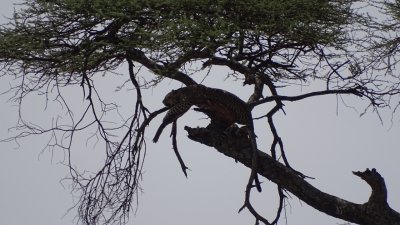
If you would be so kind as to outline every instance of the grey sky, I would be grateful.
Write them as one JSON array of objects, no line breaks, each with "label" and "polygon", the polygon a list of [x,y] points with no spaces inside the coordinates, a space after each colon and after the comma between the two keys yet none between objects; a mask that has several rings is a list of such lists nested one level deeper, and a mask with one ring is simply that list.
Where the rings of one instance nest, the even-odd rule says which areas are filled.
[{"label": "grey sky", "polygon": [[[390,126],[390,113],[384,113],[385,124],[382,126],[377,116],[371,113],[361,117],[354,110],[347,108],[334,96],[309,99],[298,103],[288,103],[285,108],[286,114],[280,113],[276,120],[279,131],[284,141],[287,155],[293,167],[317,179],[308,181],[325,192],[359,203],[367,201],[370,191],[369,186],[350,172],[375,167],[385,179],[389,195],[389,203],[394,210],[400,211],[399,147],[400,122],[398,116]],[[234,225],[253,224],[254,220],[248,212],[237,213],[244,200],[244,191],[250,171],[245,167],[207,147],[188,140],[182,127],[186,124],[193,126],[206,124],[207,120],[202,120],[203,116],[192,111],[179,121],[180,129],[179,145],[182,156],[189,167],[189,179],[185,178],[173,153],[168,135],[168,126],[157,145],[149,141],[142,185],[143,193],[139,195],[139,207],[136,215],[132,215],[129,224],[148,225],[176,225],[227,224]],[[67,168],[59,163],[63,160],[63,153],[58,151],[43,151],[44,139],[32,137],[20,142],[19,146],[15,143],[0,143],[0,177],[2,185],[0,192],[0,224],[15,225],[37,224],[44,225],[67,225],[74,224],[75,208],[67,216],[63,216],[74,203],[68,186],[63,187],[59,181],[68,174]],[[287,219],[289,225],[332,225],[346,223],[316,211],[292,196],[287,207]],[[263,179],[264,190],[261,194],[253,193],[253,201],[255,206],[271,218],[275,214],[277,197],[274,185]],[[6,102],[11,95],[0,95],[0,138],[8,137],[8,129],[16,124],[17,117],[17,109],[14,102]],[[45,108],[40,96],[33,96],[31,102],[26,103],[24,110],[28,117],[46,123],[47,116],[58,112],[55,106],[40,114]],[[74,153],[77,165],[93,167],[101,161],[101,154],[90,148],[90,143],[88,148]],[[156,109],[161,106],[160,95],[168,91],[162,87],[172,88],[173,83],[164,82],[157,90],[145,92],[151,102],[150,109]],[[263,129],[265,122],[257,123],[259,147],[263,150],[268,149],[269,137]],[[130,106],[134,94],[124,90],[106,97],[118,99],[119,103]],[[225,78],[224,71],[216,71],[204,82],[214,87],[220,87]],[[10,16],[13,1],[9,0],[2,0],[0,14]],[[114,78],[100,78],[99,83],[111,93],[115,86],[109,87]],[[160,118],[152,124],[147,132],[147,138],[151,138],[160,122]],[[1,77],[0,92],[7,90],[11,81]],[[356,105],[361,103],[354,98],[345,98],[346,103]],[[236,93],[243,98],[249,95],[243,93]],[[238,90],[233,86],[227,88],[231,91]],[[284,224],[286,219],[282,218],[280,224]],[[73,97],[76,93],[66,92]],[[201,76],[195,77],[200,82]]]}]

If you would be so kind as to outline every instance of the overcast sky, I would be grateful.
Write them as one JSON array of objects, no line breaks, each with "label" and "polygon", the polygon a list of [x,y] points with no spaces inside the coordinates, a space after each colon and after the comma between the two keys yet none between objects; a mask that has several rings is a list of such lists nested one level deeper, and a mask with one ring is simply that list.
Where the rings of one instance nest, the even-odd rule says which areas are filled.
[{"label": "overcast sky", "polygon": [[[398,115],[390,124],[390,114],[384,113],[385,124],[381,124],[377,116],[371,113],[361,117],[358,112],[346,107],[334,96],[309,99],[298,103],[288,103],[285,108],[286,115],[280,113],[276,120],[279,131],[285,143],[286,153],[293,167],[317,179],[309,181],[321,190],[353,202],[362,203],[368,200],[370,189],[368,185],[350,172],[369,168],[376,168],[386,180],[389,205],[400,212],[399,145],[400,123]],[[183,158],[190,168],[188,180],[184,177],[173,153],[168,135],[168,127],[156,145],[149,142],[142,185],[143,193],[139,195],[139,207],[136,215],[132,215],[129,224],[146,225],[179,225],[228,224],[233,225],[254,224],[254,219],[247,211],[237,214],[238,209],[243,205],[245,188],[250,170],[210,148],[187,139],[181,126],[188,124],[192,126],[203,125],[208,122],[192,111],[180,120],[179,144]],[[67,182],[59,182],[68,175],[67,168],[59,163],[63,161],[63,152],[42,151],[45,139],[32,137],[17,143],[0,143],[0,224],[13,225],[39,224],[44,225],[69,225],[74,224],[75,209],[65,215],[74,202]],[[292,196],[287,207],[286,216],[289,225],[332,225],[346,223],[316,211]],[[0,139],[8,137],[8,129],[17,123],[17,108],[14,102],[7,101],[12,95],[0,95]],[[274,185],[264,181],[264,192],[260,194],[252,194],[256,207],[271,218],[275,214],[277,198]],[[46,121],[48,115],[56,115],[59,111],[50,107],[46,109],[40,96],[32,96],[31,101],[24,103],[24,113],[36,121]],[[101,162],[98,152],[89,148],[76,153],[76,164],[94,164]],[[269,136],[262,132],[266,124],[257,124],[259,147],[264,150],[268,148]],[[122,91],[109,98],[119,99],[121,104],[131,105],[134,92]],[[159,93],[166,93],[168,89],[145,93],[152,100],[150,107],[154,110],[161,106]],[[213,78],[206,79],[207,84],[216,87],[224,81],[223,71],[214,71]],[[0,14],[10,16],[13,8],[11,0],[2,0]],[[99,84],[114,90],[116,86],[110,87],[114,78],[100,78]],[[6,91],[11,80],[2,77],[0,83],[0,93]],[[151,138],[161,120],[157,120],[149,129],[147,135]],[[363,104],[353,98],[345,98],[348,104],[358,105]],[[248,92],[237,93],[242,98],[248,97]],[[161,85],[167,88],[174,84],[166,82]],[[238,90],[233,86],[228,88],[231,91]],[[282,218],[280,224],[285,224],[286,220]],[[195,77],[199,82],[202,77]]]}]

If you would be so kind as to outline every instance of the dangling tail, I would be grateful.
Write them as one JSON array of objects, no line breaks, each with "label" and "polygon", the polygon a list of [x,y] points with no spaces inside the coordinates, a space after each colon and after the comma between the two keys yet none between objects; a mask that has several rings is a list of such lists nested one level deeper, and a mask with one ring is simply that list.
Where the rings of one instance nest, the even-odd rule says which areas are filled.
[{"label": "dangling tail", "polygon": [[169,123],[163,122],[158,129],[153,139],[153,141],[155,144],[158,140],[161,134],[164,129]]},{"label": "dangling tail", "polygon": [[190,103],[185,102],[177,104],[170,108],[170,110],[169,110],[164,118],[162,123],[158,129],[153,139],[153,141],[155,144],[158,140],[164,128],[169,124],[175,121],[176,120],[186,112],[190,109],[191,105]]}]

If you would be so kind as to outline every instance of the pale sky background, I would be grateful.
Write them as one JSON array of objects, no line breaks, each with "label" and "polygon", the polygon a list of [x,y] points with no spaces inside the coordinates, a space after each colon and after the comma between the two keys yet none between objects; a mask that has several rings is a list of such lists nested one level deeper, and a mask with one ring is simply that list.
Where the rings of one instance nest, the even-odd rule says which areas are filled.
[{"label": "pale sky background", "polygon": [[[309,99],[296,103],[287,103],[285,109],[287,115],[280,114],[276,118],[276,124],[285,144],[287,156],[293,167],[317,179],[308,181],[321,190],[356,203],[362,203],[368,200],[370,189],[368,185],[350,172],[375,167],[385,179],[388,191],[388,200],[391,207],[400,212],[399,145],[400,124],[399,115],[390,123],[390,113],[383,113],[385,124],[381,124],[377,116],[371,113],[361,117],[354,110],[347,108],[334,96]],[[187,139],[182,126],[186,124],[194,126],[207,124],[207,120],[197,120],[204,117],[192,111],[180,120],[179,145],[182,156],[190,169],[188,179],[185,178],[173,153],[168,134],[169,126],[165,131],[156,145],[149,140],[142,185],[143,192],[139,197],[139,207],[136,215],[131,216],[129,225],[199,225],[208,224],[213,225],[228,224],[233,225],[254,224],[254,219],[247,211],[237,214],[238,209],[243,205],[245,188],[250,170],[212,149]],[[68,175],[67,168],[59,163],[63,160],[63,153],[58,151],[43,151],[44,139],[32,137],[20,142],[19,146],[15,143],[0,143],[0,225],[25,225],[29,224],[46,225],[74,225],[75,209],[66,214],[74,202],[68,184],[59,181]],[[286,211],[288,225],[333,225],[346,223],[319,212],[292,196]],[[275,185],[264,180],[263,193],[253,195],[253,202],[258,209],[272,219],[277,207]],[[17,108],[14,102],[7,101],[11,95],[0,95],[0,139],[8,137],[8,129],[17,123]],[[28,118],[46,123],[49,115],[58,114],[57,107],[45,109],[42,97],[34,96],[24,103],[24,112]],[[94,168],[101,160],[101,153],[89,148],[75,151],[75,164]],[[163,82],[161,87],[145,94],[150,101],[149,108],[154,110],[161,107],[160,94],[165,94],[175,83]],[[124,90],[106,97],[128,106],[134,102],[134,92]],[[266,123],[257,124],[259,147],[264,150],[269,146],[270,137],[265,132]],[[219,88],[225,78],[224,71],[215,70],[211,78],[206,79],[206,84]],[[113,77],[100,78],[99,84],[110,92],[118,85]],[[0,14],[11,16],[14,1],[1,0]],[[161,118],[148,127],[147,136],[150,140],[160,122]],[[0,93],[6,91],[11,81],[1,77]],[[77,105],[83,101],[79,92],[66,92],[72,98],[76,96]],[[235,85],[227,89],[246,99],[250,89],[240,93],[235,92]],[[354,98],[345,98],[347,104],[358,105],[364,103]],[[286,224],[285,217],[278,224]],[[195,80],[200,81],[202,77],[196,76]],[[300,86],[293,89],[299,91]]]}]

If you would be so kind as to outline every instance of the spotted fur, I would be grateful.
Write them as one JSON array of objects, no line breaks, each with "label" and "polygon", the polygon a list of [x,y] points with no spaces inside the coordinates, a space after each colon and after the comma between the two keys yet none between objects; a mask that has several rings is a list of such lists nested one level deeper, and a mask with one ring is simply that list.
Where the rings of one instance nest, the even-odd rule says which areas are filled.
[{"label": "spotted fur", "polygon": [[166,126],[174,121],[188,111],[191,106],[196,106],[211,113],[218,121],[222,122],[226,127],[236,123],[246,125],[252,125],[252,121],[249,106],[242,100],[235,95],[221,89],[211,88],[201,85],[193,85],[174,90],[166,95],[163,101],[163,104],[170,108],[168,112],[164,118],[162,123],[157,131],[153,141],[157,142],[159,137]]}]

